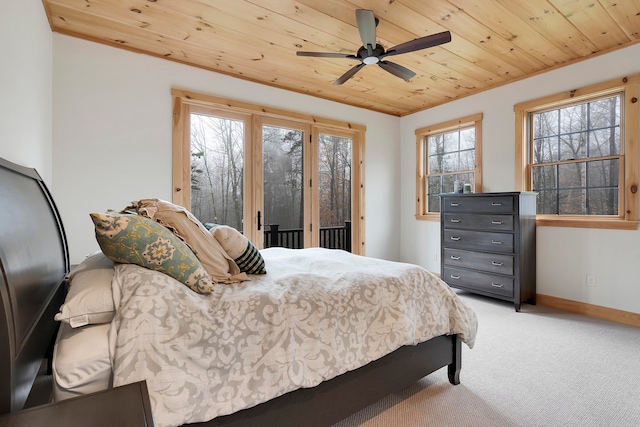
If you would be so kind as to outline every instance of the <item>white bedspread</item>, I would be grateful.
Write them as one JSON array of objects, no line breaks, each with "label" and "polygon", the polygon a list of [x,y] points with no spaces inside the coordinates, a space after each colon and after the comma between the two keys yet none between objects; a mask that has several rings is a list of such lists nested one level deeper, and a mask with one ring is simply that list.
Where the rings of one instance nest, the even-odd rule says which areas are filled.
[{"label": "white bedspread", "polygon": [[111,326],[110,337],[115,386],[146,379],[151,397],[154,419],[159,427],[202,421],[250,407],[301,387],[310,387],[379,358],[404,345],[413,345],[442,334],[457,334],[469,347],[473,347],[477,326],[476,315],[446,284],[421,267],[353,255],[343,251],[314,248],[299,250],[272,248],[262,251],[269,274],[251,277],[251,281],[228,285],[217,285],[214,293],[207,296],[197,294],[168,276],[133,265],[117,265],[113,283],[117,313]]}]

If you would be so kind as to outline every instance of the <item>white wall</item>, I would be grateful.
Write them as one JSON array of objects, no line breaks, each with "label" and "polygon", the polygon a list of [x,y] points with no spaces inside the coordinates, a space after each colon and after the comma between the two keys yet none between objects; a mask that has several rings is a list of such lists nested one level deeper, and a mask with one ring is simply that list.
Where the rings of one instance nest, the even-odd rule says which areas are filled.
[{"label": "white wall", "polygon": [[[515,119],[513,107],[517,103],[640,72],[640,44],[631,47],[540,75],[405,117],[401,118],[401,165],[412,165],[401,169],[401,244],[403,260],[419,264],[433,271],[440,271],[439,260],[434,260],[440,249],[439,223],[415,220],[415,129],[477,113],[483,112],[483,191],[515,191]],[[633,312],[640,313],[640,231],[628,231],[548,227],[537,227],[537,293]],[[586,286],[586,274],[595,274],[598,282],[595,288]]]},{"label": "white wall", "polygon": [[399,118],[244,81],[223,75],[58,34],[53,35],[54,124],[53,129],[54,151],[53,157],[55,186],[53,190],[69,238],[72,263],[77,263],[88,253],[97,249],[89,212],[120,209],[133,200],[146,197],[171,198],[172,112],[171,91],[173,87],[360,124],[366,126],[366,235],[367,255],[398,260],[400,251],[397,219],[399,215]]},{"label": "white wall", "polygon": [[36,168],[49,187],[51,187],[52,167],[51,153],[52,149],[52,35],[41,0],[0,1],[0,57],[2,61],[0,68],[0,92],[2,99],[0,106],[0,157],[21,165]]}]

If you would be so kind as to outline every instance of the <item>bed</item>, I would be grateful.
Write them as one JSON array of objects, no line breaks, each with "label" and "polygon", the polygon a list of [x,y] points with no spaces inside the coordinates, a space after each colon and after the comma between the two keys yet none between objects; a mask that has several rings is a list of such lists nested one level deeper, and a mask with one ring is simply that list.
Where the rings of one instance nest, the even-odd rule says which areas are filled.
[{"label": "bed", "polygon": [[[43,357],[52,358],[55,339],[68,325],[63,323],[63,329],[55,319],[66,298],[65,278],[69,272],[69,259],[64,230],[54,202],[36,171],[0,160],[0,259],[3,275],[0,312],[0,376],[12,379],[3,383],[0,392],[0,414],[20,410],[24,404]],[[302,375],[290,375],[302,381],[288,384],[286,390],[264,392],[262,397],[248,396],[246,407],[239,406],[227,411],[218,411],[212,420],[187,420],[192,424],[214,426],[269,425],[294,425],[325,426],[333,424],[389,394],[394,392],[443,367],[447,367],[449,382],[459,384],[462,340],[473,346],[476,324],[475,316],[452,292],[446,296],[450,304],[462,307],[461,323],[459,333],[447,331],[424,340],[410,327],[406,328],[415,342],[404,345],[386,335],[377,341],[388,341],[391,349],[360,366],[346,359],[337,364],[340,372],[329,371],[316,359],[318,375],[308,375],[308,368],[301,368]],[[169,300],[195,299],[202,298],[171,278],[138,266],[115,263],[115,277],[137,277],[143,284],[138,289],[149,289],[144,282],[167,281],[160,289],[171,289]],[[116,313],[108,328],[102,327],[108,338],[110,351],[126,349],[134,340],[130,339],[133,330],[142,326],[130,322],[126,328],[119,325],[128,317],[139,322],[141,315],[129,316],[124,308]],[[138,374],[137,363],[123,364],[116,362],[111,380],[115,386],[128,381],[147,380],[153,402],[158,402],[157,377],[144,378],[144,369]],[[291,256],[288,250],[263,251],[269,272],[264,277],[277,276],[277,260]],[[144,300],[134,300],[125,295],[129,285],[117,288],[119,281],[113,280],[114,290],[121,289],[123,295],[114,295],[117,307],[123,307],[128,303],[144,307]],[[251,280],[226,286],[224,293],[235,287],[256,294],[250,289],[265,280],[256,276]],[[384,270],[412,270],[418,267],[384,261],[376,261],[362,257],[363,263],[385,263]],[[159,410],[153,410],[157,425],[180,425],[185,418],[169,419]],[[330,258],[336,255],[346,264],[354,262],[350,254],[331,252]],[[329,256],[325,251],[315,249],[307,251],[311,260],[318,259],[314,251]],[[326,271],[331,259],[324,259],[321,264]],[[149,274],[159,274],[165,279],[147,278]],[[340,318],[333,315],[333,323],[339,328]],[[75,325],[76,334],[88,326]],[[149,351],[137,349],[136,358]],[[205,354],[199,354],[194,360],[206,360]],[[416,308],[415,299],[408,298],[411,307]],[[316,298],[315,294],[307,294],[308,302]],[[109,356],[117,360],[117,351]],[[233,292],[228,297],[238,299]],[[392,329],[390,336],[398,335]]]}]

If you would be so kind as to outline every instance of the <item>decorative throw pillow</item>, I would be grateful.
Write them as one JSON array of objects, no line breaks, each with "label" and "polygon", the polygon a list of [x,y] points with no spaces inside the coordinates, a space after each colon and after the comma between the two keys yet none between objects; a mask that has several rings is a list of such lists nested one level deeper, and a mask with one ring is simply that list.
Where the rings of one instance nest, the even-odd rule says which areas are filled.
[{"label": "decorative throw pillow", "polygon": [[90,255],[67,275],[66,280],[70,287],[64,303],[60,308],[60,312],[55,315],[55,320],[67,323],[73,328],[93,324],[110,323],[115,313],[111,284],[114,273],[114,263],[100,251]]},{"label": "decorative throw pillow", "polygon": [[219,283],[230,283],[248,279],[244,275],[239,276],[241,271],[233,260],[224,250],[218,242],[195,216],[183,207],[160,199],[141,199],[125,209],[134,209],[141,215],[157,222],[171,230],[188,245],[198,258],[213,281]]},{"label": "decorative throw pillow", "polygon": [[265,262],[262,256],[258,250],[249,239],[233,227],[222,225],[212,227],[210,231],[230,257],[234,259],[241,271],[250,274],[266,274]]},{"label": "decorative throw pillow", "polygon": [[210,278],[198,259],[184,242],[163,226],[143,216],[132,214],[104,214],[92,213],[91,217],[95,225],[96,238],[104,254],[115,262],[135,264],[164,273],[183,283],[196,292],[201,293],[208,293],[213,291],[213,286]]}]

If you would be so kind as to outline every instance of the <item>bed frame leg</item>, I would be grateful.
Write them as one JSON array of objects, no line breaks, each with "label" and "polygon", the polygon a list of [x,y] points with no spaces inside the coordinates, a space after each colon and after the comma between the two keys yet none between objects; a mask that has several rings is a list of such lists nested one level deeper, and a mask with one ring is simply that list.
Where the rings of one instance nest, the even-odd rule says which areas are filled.
[{"label": "bed frame leg", "polygon": [[460,340],[456,334],[453,338],[454,339],[452,351],[453,351],[453,362],[448,365],[448,377],[451,384],[456,385],[460,383],[460,374],[462,363],[461,359],[462,353],[462,345]]}]

